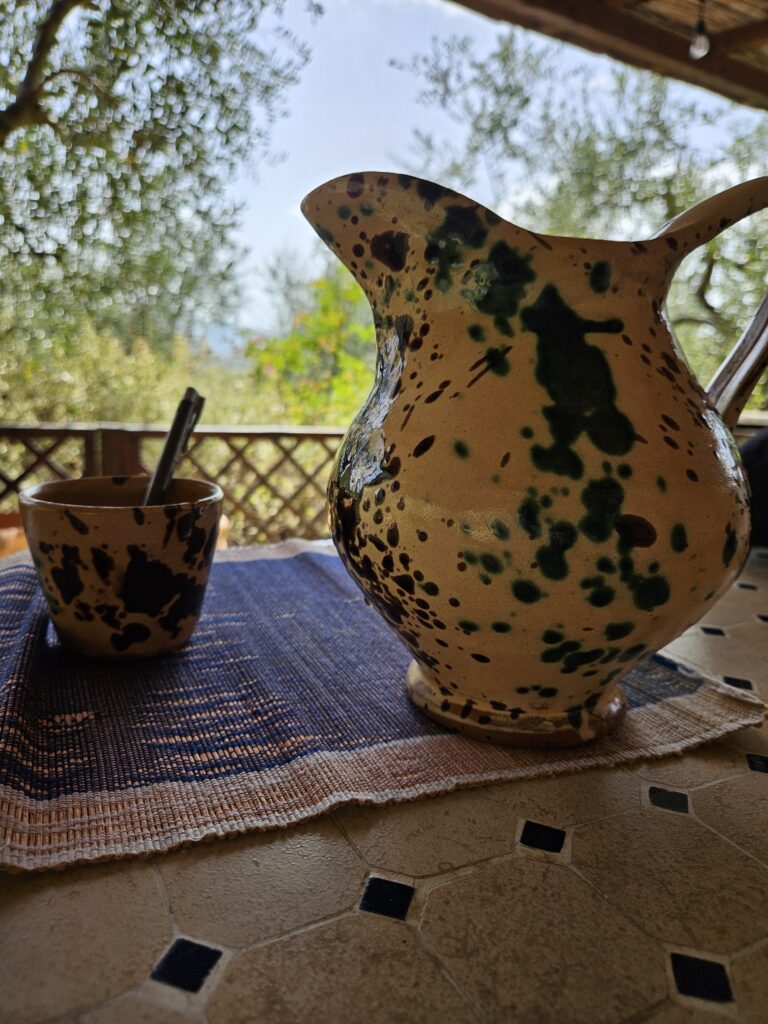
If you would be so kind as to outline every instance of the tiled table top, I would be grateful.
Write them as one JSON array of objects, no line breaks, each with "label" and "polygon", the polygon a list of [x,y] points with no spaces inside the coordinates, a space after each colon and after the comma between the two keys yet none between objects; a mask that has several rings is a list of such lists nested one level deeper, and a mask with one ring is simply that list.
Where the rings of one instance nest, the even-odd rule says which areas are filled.
[{"label": "tiled table top", "polygon": [[[715,1024],[718,1019],[768,1024],[768,729],[748,729],[680,757],[550,779],[502,784],[387,808],[346,810],[291,829],[200,845],[152,859],[99,865],[36,876],[0,876],[0,1022],[56,1022],[71,1024],[292,1024],[296,1022],[435,1024],[474,1022],[621,1024]],[[668,655],[768,698],[768,552],[756,553],[736,586],[705,619],[667,649]]]}]

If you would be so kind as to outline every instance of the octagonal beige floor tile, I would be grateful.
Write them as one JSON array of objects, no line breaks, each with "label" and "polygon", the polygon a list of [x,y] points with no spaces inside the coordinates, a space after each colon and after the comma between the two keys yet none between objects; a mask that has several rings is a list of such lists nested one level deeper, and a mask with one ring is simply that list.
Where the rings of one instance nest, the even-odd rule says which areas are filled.
[{"label": "octagonal beige floor tile", "polygon": [[734,959],[731,966],[730,973],[736,992],[736,1001],[747,1024],[765,1024],[768,1019],[768,941],[760,946]]},{"label": "octagonal beige floor tile", "polygon": [[157,861],[177,925],[184,934],[216,944],[237,947],[253,944],[350,909],[358,900],[367,870],[333,821],[327,818],[291,829],[252,835],[176,852]]},{"label": "octagonal beige floor tile", "polygon": [[747,579],[757,582],[764,581],[768,583],[768,547],[755,547],[751,551],[747,561],[739,577],[739,581]]},{"label": "octagonal beige floor tile", "polygon": [[[750,771],[745,776],[709,787],[695,793],[692,799],[694,813],[718,832],[768,865],[768,774]],[[764,931],[768,938],[768,921]],[[765,1016],[768,1022],[768,1005]]]},{"label": "octagonal beige floor tile", "polygon": [[699,621],[696,625],[715,625],[723,627],[731,626],[753,621],[757,614],[768,613],[768,582],[762,579],[743,578],[738,581],[744,586],[734,585]]},{"label": "octagonal beige floor tile", "polygon": [[736,951],[763,937],[768,919],[768,870],[687,815],[650,810],[601,821],[576,829],[573,838],[573,863],[575,868],[595,885],[616,906],[665,943],[720,953]]},{"label": "octagonal beige floor tile", "polygon": [[680,755],[639,762],[632,770],[643,779],[654,781],[673,788],[686,789],[717,782],[723,779],[744,774],[748,769],[744,755],[724,741],[715,741]]},{"label": "octagonal beige floor tile", "polygon": [[14,1024],[42,1021],[78,1010],[123,992],[146,978],[171,937],[171,925],[153,868],[148,864],[136,862],[88,867],[39,876],[0,876],[0,1016]]},{"label": "octagonal beige floor tile", "polygon": [[593,888],[566,867],[518,857],[479,867],[469,875],[447,882],[429,893],[421,924],[422,935],[469,997],[482,1008],[489,1021],[522,1024],[599,1024],[614,1024],[662,1000],[667,993],[664,952],[661,947],[606,902]]},{"label": "octagonal beige floor tile", "polygon": [[665,648],[663,654],[687,664],[706,675],[718,677],[733,676],[751,680],[755,693],[764,700],[768,700],[768,623],[755,619],[753,623],[743,624],[727,628],[727,636],[709,636],[701,632],[698,627],[693,627]]},{"label": "octagonal beige floor tile", "polygon": [[747,727],[728,734],[726,742],[745,753],[756,753],[768,756],[768,728],[764,725],[760,727]]},{"label": "octagonal beige floor tile", "polygon": [[484,787],[419,801],[380,808],[349,808],[337,813],[336,818],[371,866],[409,876],[420,877],[443,872],[456,867],[509,852],[514,848],[516,819],[514,813],[502,810],[491,797],[489,789]]},{"label": "octagonal beige floor tile", "polygon": [[190,1017],[170,1009],[145,1002],[130,993],[126,996],[103,1005],[72,1018],[72,1024],[190,1024]]},{"label": "octagonal beige floor tile", "polygon": [[[736,625],[727,629],[727,637],[732,641],[734,646],[743,648],[747,647],[762,656],[764,666],[768,665],[768,622],[759,620],[756,622],[744,623]],[[768,614],[768,611],[764,612],[760,614]]]},{"label": "octagonal beige floor tile", "polygon": [[371,914],[354,914],[242,954],[229,968],[205,1010],[209,1024],[313,1024],[325,1021],[343,1024],[472,1024],[478,1019],[435,962],[419,945],[416,934],[403,924]]},{"label": "octagonal beige floor tile", "polygon": [[[686,1006],[672,1002],[667,1002],[650,1015],[641,1017],[642,1024],[725,1024],[724,1018],[714,1015],[710,1010],[703,1010]],[[635,1019],[632,1019],[631,1024],[635,1024]]]},{"label": "octagonal beige floor tile", "polygon": [[569,827],[614,814],[630,812],[640,808],[640,783],[630,771],[612,770],[592,770],[549,778],[542,778],[494,785],[488,789],[489,796],[520,817],[559,827]]}]

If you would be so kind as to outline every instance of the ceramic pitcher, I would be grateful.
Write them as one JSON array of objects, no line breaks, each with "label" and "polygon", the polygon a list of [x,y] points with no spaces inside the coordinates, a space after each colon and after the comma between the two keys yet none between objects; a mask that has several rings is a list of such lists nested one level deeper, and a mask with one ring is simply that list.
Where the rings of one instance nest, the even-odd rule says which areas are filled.
[{"label": "ceramic pitcher", "polygon": [[410,176],[366,171],[341,177],[317,188],[303,201],[303,212],[324,241],[355,276],[372,304],[378,342],[376,382],[339,449],[328,490],[333,539],[348,571],[414,654],[406,683],[413,702],[436,721],[478,738],[515,745],[564,746],[593,741],[617,725],[626,710],[619,680],[637,663],[695,622],[737,576],[748,549],[749,522],[747,485],[730,429],[766,361],[768,334],[762,323],[748,331],[715,382],[716,402],[693,377],[670,330],[663,306],[671,278],[683,257],[744,216],[768,205],[768,176],[731,188],[673,220],[651,239],[627,242],[545,236],[514,226],[485,207],[444,187]]}]

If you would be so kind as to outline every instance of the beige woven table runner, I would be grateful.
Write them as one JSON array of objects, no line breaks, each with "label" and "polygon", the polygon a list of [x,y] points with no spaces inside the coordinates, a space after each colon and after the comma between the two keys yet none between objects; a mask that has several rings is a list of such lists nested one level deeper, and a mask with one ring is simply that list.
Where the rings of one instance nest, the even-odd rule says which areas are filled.
[{"label": "beige woven table runner", "polygon": [[743,726],[761,722],[765,708],[749,682],[710,678],[661,654],[634,670],[624,683],[630,708],[622,727],[596,745],[577,750],[529,751],[493,747],[445,732],[413,708],[402,685],[409,656],[396,637],[363,600],[329,545],[289,542],[281,546],[229,551],[214,565],[202,621],[191,643],[176,656],[144,662],[91,663],[66,655],[53,635],[31,566],[20,559],[0,569],[0,867],[30,870],[156,852],[217,835],[290,825],[346,804],[404,801],[499,780],[521,779],[614,765],[684,750]]}]

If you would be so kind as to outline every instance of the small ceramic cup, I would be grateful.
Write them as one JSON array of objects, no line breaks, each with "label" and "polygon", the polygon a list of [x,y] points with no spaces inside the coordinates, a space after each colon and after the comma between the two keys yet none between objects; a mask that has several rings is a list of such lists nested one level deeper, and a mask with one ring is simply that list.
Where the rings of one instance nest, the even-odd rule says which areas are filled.
[{"label": "small ceramic cup", "polygon": [[56,632],[65,648],[95,658],[143,658],[174,651],[188,640],[198,621],[216,543],[223,496],[218,485],[200,480],[173,479],[165,505],[141,506],[148,478],[138,477],[96,477],[50,482],[30,487],[20,494],[20,509],[27,539]]}]

